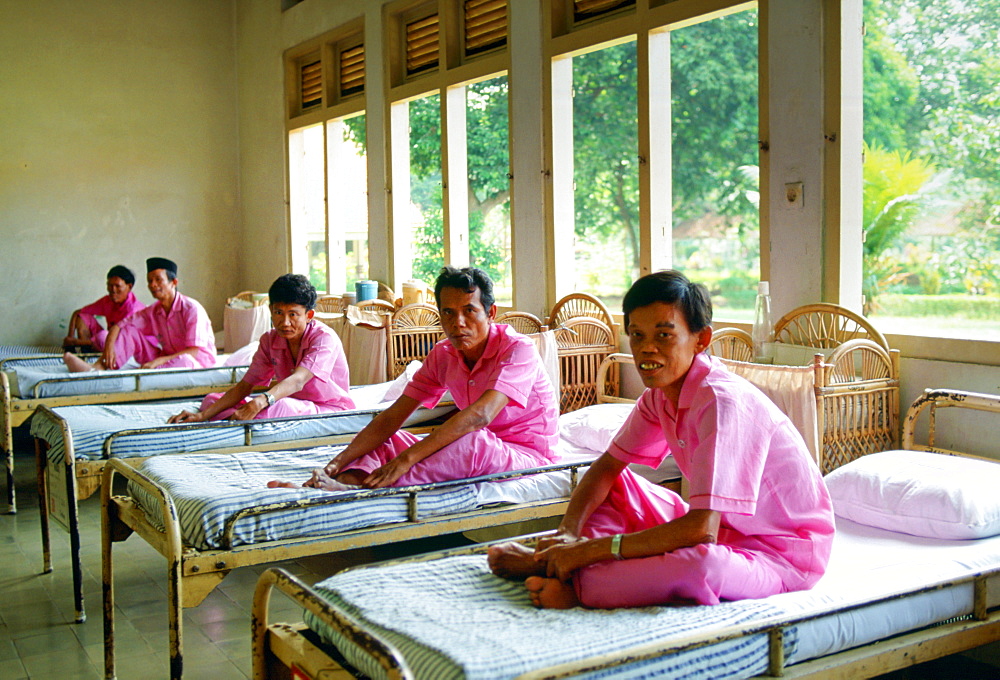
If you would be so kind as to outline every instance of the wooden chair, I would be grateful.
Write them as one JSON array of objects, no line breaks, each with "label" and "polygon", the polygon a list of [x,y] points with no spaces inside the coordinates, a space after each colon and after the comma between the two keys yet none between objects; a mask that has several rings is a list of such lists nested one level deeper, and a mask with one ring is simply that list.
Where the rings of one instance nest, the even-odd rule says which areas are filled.
[{"label": "wooden chair", "polygon": [[243,291],[231,297],[230,300],[241,300],[241,301],[253,303],[256,291],[248,290],[247,291]]},{"label": "wooden chair", "polygon": [[546,322],[549,328],[554,329],[564,324],[568,319],[576,317],[590,317],[599,320],[613,331],[617,328],[615,322],[609,309],[597,298],[586,293],[572,293],[565,296],[554,305]]},{"label": "wooden chair", "polygon": [[531,334],[544,331],[548,328],[539,318],[532,314],[526,312],[508,311],[498,316],[496,322],[510,325],[516,331],[523,334]]},{"label": "wooden chair", "polygon": [[392,315],[388,332],[387,379],[392,380],[401,375],[411,361],[424,359],[435,344],[444,337],[444,333],[437,308],[431,305],[419,303],[402,307]]},{"label": "wooden chair", "polygon": [[712,340],[708,348],[710,354],[717,357],[739,361],[753,362],[753,342],[750,334],[740,329],[727,327],[719,329],[713,332]]},{"label": "wooden chair", "polygon": [[602,321],[589,316],[577,316],[568,319],[555,329],[558,348],[561,381],[560,412],[564,413],[598,403],[597,381],[600,365],[607,356],[617,351],[617,339],[612,328]]},{"label": "wooden chair", "polygon": [[784,315],[775,325],[775,342],[779,342],[825,349],[833,349],[850,340],[861,338],[869,339],[888,351],[890,347],[883,334],[876,329],[866,318],[842,306],[829,303],[816,303],[799,307]]}]

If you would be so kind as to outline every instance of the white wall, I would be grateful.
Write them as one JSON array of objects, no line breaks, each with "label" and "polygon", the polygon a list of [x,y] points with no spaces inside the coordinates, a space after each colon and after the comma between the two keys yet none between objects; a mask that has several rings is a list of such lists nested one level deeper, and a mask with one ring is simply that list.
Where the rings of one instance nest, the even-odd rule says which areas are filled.
[{"label": "white wall", "polygon": [[57,344],[72,310],[103,295],[105,274],[112,265],[123,263],[137,272],[139,299],[152,301],[145,287],[145,257],[158,254],[178,261],[181,290],[203,301],[219,330],[225,298],[235,292],[240,279],[238,161],[233,0],[47,0],[43,2],[4,2],[0,7],[0,84],[0,296],[0,343]]}]

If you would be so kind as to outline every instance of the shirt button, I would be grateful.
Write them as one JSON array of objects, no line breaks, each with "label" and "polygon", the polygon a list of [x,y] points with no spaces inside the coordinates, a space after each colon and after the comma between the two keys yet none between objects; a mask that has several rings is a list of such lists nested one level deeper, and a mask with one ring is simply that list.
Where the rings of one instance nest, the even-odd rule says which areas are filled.
[{"label": "shirt button", "polygon": [[470,385],[474,385],[475,383],[475,381],[473,380],[469,380],[468,383]]},{"label": "shirt button", "polygon": [[679,447],[684,448],[686,445],[684,440],[683,439],[679,439],[678,442]]}]

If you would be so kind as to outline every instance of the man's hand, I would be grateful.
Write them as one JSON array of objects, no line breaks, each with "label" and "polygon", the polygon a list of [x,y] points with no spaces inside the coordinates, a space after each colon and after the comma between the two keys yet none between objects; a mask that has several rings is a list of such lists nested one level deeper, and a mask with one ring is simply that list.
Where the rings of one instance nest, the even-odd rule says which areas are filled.
[{"label": "man's hand", "polygon": [[198,412],[194,413],[186,411],[182,411],[182,412],[171,417],[167,422],[168,424],[204,422],[205,418],[203,412]]},{"label": "man's hand", "polygon": [[401,454],[381,467],[374,470],[362,481],[362,486],[369,488],[384,488],[392,485],[400,478],[409,471],[412,466],[403,454]]},{"label": "man's hand", "polygon": [[547,576],[567,582],[577,570],[605,559],[597,542],[592,539],[577,539],[572,542],[556,543],[535,552],[535,560],[545,563]]},{"label": "man's hand", "polygon": [[235,421],[244,421],[254,419],[260,411],[264,410],[267,406],[267,399],[262,396],[258,396],[251,399],[236,409],[228,419]]},{"label": "man's hand", "polygon": [[170,360],[170,357],[157,357],[152,360],[141,365],[140,368],[145,369],[154,369],[165,363]]}]

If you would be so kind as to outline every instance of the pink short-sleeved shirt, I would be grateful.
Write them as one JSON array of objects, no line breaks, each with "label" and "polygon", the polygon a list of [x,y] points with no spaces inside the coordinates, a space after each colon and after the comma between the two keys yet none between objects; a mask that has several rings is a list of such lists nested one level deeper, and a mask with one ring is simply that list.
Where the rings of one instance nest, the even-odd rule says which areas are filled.
[{"label": "pink short-sleeved shirt", "polygon": [[202,367],[213,367],[216,362],[216,352],[214,334],[209,317],[201,304],[192,298],[177,293],[168,313],[159,302],[155,301],[150,305],[120,322],[120,327],[133,326],[145,336],[154,336],[160,345],[159,356],[174,354],[190,347],[199,348],[194,360]]},{"label": "pink short-sleeved shirt", "polygon": [[355,405],[349,394],[349,372],[347,360],[340,340],[334,331],[321,322],[309,321],[304,332],[297,357],[292,356],[286,339],[273,329],[263,334],[249,368],[242,381],[252,385],[268,385],[272,379],[283,380],[290,376],[299,365],[309,370],[313,376],[301,390],[288,396],[341,410],[352,409]]},{"label": "pink short-sleeved shirt", "polygon": [[445,391],[449,391],[456,405],[462,410],[476,401],[488,390],[493,389],[508,397],[509,402],[487,427],[504,442],[534,451],[547,461],[556,459],[552,449],[557,439],[558,401],[533,341],[504,324],[491,324],[485,351],[474,367],[469,369],[460,353],[446,340],[436,343],[403,393],[430,408],[436,405]]},{"label": "pink short-sleeved shirt", "polygon": [[115,304],[109,295],[105,296],[94,302],[81,308],[78,313],[82,316],[105,316],[107,323],[107,328],[109,329],[123,319],[143,309],[144,305],[137,299],[133,292],[129,290],[128,297],[120,304]]},{"label": "pink short-sleeved shirt", "polygon": [[686,376],[676,410],[661,390],[647,389],[608,450],[617,459],[656,467],[671,453],[688,482],[690,507],[721,512],[719,543],[740,548],[763,551],[807,574],[822,573],[829,558],[835,523],[829,494],[800,434],[788,418],[761,391],[742,378],[729,372],[718,360],[700,352]]}]

